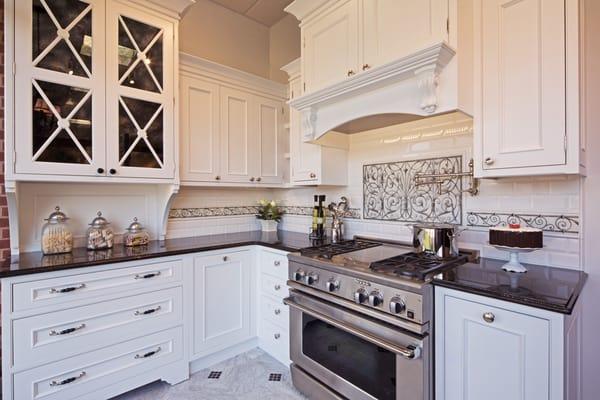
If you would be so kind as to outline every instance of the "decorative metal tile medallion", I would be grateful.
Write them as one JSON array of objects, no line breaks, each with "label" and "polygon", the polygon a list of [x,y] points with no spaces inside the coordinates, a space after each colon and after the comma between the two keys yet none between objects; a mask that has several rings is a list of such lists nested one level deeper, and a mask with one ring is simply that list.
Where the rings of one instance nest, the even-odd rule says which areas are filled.
[{"label": "decorative metal tile medallion", "polygon": [[208,376],[208,379],[219,379],[222,373],[222,371],[211,371]]},{"label": "decorative metal tile medallion", "polygon": [[281,381],[282,378],[282,374],[278,373],[271,373],[269,376],[268,381],[275,381],[277,382]]},{"label": "decorative metal tile medallion", "polygon": [[557,215],[525,214],[504,213],[468,212],[466,219],[467,226],[480,227],[485,227],[506,226],[512,223],[520,224],[522,226],[537,228],[547,232],[575,233],[579,232],[579,216]]},{"label": "decorative metal tile medallion", "polygon": [[408,222],[428,222],[462,224],[462,180],[458,178],[449,178],[440,185],[435,184],[417,186],[414,181],[415,174],[424,174],[453,173],[462,171],[462,156],[447,157],[364,165],[363,170],[363,219]]}]

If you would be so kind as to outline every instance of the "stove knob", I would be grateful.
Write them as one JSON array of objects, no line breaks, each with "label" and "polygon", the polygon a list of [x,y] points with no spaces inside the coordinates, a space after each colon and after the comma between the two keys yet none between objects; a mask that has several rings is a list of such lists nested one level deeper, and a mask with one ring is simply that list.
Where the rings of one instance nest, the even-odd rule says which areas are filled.
[{"label": "stove knob", "polygon": [[318,275],[315,273],[310,273],[304,276],[304,280],[306,284],[311,285],[318,281]]},{"label": "stove knob", "polygon": [[389,306],[390,312],[395,314],[399,314],[403,312],[406,308],[404,301],[399,297],[393,297],[390,301]]},{"label": "stove knob", "polygon": [[305,274],[305,273],[302,269],[298,269],[295,273],[294,271],[293,277],[295,281],[300,281],[304,278]]},{"label": "stove knob", "polygon": [[330,278],[326,283],[326,288],[329,292],[333,292],[339,289],[340,285],[339,281],[338,281],[333,278]]},{"label": "stove knob", "polygon": [[369,298],[369,303],[371,306],[376,307],[380,306],[383,302],[383,294],[376,290],[370,293]]},{"label": "stove knob", "polygon": [[357,304],[361,304],[365,302],[366,301],[368,296],[366,290],[362,288],[359,288],[354,294],[354,299]]}]

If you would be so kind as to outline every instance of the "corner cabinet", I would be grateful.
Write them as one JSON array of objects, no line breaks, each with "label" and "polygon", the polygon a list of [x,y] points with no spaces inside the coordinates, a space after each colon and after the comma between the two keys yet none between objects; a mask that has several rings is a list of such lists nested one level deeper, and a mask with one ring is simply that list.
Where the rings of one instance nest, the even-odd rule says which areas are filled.
[{"label": "corner cabinet", "polygon": [[282,186],[288,169],[283,157],[289,142],[285,136],[284,121],[287,115],[284,105],[285,97],[285,85],[274,82],[193,56],[182,54],[180,68],[181,140],[180,144],[181,164],[181,180],[183,185]]},{"label": "corner cabinet", "polygon": [[7,86],[7,180],[58,180],[117,181],[121,178],[152,178],[164,180],[174,180],[176,163],[174,117],[174,87],[176,80],[176,40],[177,18],[172,11],[153,2],[132,2],[124,0],[71,0],[59,2],[44,0],[11,1],[15,16],[14,30],[8,30],[7,40],[14,39],[6,45],[9,57],[14,56],[14,87]]},{"label": "corner cabinet", "polygon": [[[348,150],[344,148],[327,146],[305,142],[302,133],[300,112],[292,107],[289,107],[290,151],[290,184],[300,186],[320,185],[343,186],[347,185],[348,177],[347,169],[348,155]],[[289,75],[289,83],[288,96],[292,101],[302,93],[302,86],[300,72],[300,58],[281,68]]]},{"label": "corner cabinet", "polygon": [[475,52],[475,173],[481,177],[492,177],[551,174],[578,174],[584,171],[584,145],[580,131],[580,63],[581,58],[579,42],[580,33],[579,2],[575,0],[550,0],[546,1],[526,0],[516,2],[507,0],[478,0],[474,2]]},{"label": "corner cabinet", "polygon": [[444,288],[435,287],[436,313],[435,317],[436,329],[435,347],[436,361],[436,400],[482,399],[495,400],[581,400],[579,378],[581,321],[579,305],[570,316]]}]

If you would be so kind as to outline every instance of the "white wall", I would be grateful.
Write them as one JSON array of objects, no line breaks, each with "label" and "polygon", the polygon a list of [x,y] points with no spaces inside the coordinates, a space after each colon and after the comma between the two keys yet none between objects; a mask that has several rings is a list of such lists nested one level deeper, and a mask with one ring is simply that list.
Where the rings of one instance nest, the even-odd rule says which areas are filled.
[{"label": "white wall", "polygon": [[272,26],[269,31],[269,52],[270,74],[270,79],[283,83],[288,83],[288,75],[279,68],[300,57],[301,51],[301,37],[299,25],[299,21],[292,15],[288,15]]}]

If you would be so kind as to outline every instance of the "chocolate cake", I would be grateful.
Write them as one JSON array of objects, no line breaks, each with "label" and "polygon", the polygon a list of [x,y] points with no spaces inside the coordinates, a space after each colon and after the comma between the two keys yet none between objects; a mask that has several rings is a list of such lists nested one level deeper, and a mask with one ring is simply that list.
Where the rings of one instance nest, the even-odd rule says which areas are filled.
[{"label": "chocolate cake", "polygon": [[490,245],[494,245],[519,248],[543,248],[543,234],[542,230],[534,228],[529,228],[527,227],[523,228],[518,225],[511,225],[507,227],[492,227],[489,231],[489,241]]}]

